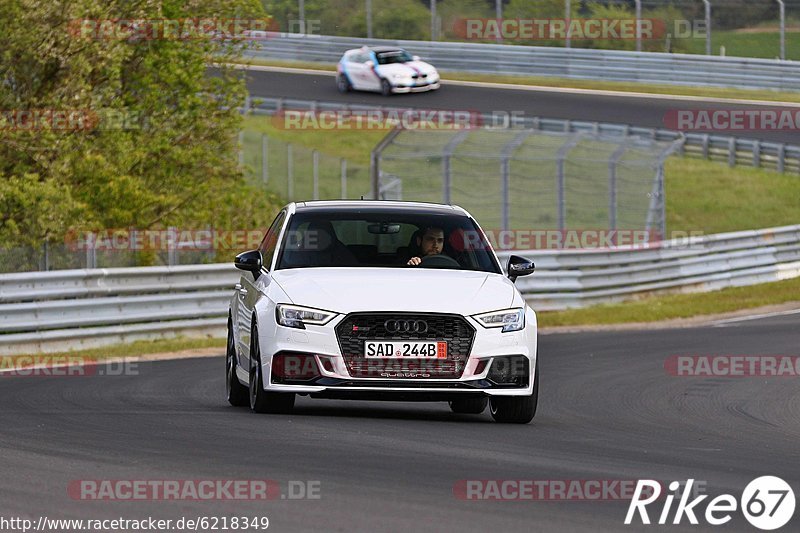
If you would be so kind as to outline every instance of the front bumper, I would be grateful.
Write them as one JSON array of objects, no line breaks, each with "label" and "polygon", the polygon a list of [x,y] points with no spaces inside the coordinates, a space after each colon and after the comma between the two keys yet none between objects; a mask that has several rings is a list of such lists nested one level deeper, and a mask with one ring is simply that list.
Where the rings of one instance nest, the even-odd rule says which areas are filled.
[{"label": "front bumper", "polygon": [[440,82],[438,81],[433,83],[422,85],[394,85],[391,92],[398,93],[408,93],[425,92],[438,89],[440,88]]},{"label": "front bumper", "polygon": [[[470,317],[462,317],[474,327],[475,335],[462,371],[457,377],[437,378],[435,372],[426,372],[425,367],[413,366],[414,360],[400,360],[401,364],[410,363],[412,368],[390,369],[386,372],[379,372],[372,377],[358,377],[351,375],[349,362],[343,355],[335,328],[349,317],[341,315],[325,326],[308,326],[304,331],[272,324],[272,328],[259,328],[262,346],[262,369],[266,390],[277,392],[291,392],[319,397],[368,399],[427,400],[435,401],[467,396],[522,396],[532,394],[536,364],[536,318],[534,313],[528,308],[525,328],[517,332],[502,333],[497,329],[485,329]],[[313,376],[287,377],[283,371],[273,372],[273,360],[295,355],[309,360],[316,368]],[[284,368],[279,363],[275,368]],[[506,374],[499,374],[505,369]]]}]

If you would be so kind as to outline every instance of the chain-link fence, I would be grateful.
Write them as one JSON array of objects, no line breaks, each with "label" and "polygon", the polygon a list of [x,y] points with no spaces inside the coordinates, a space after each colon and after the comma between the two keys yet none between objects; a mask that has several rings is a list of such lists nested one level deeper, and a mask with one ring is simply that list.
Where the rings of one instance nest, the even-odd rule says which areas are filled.
[{"label": "chain-link fence", "polygon": [[451,203],[460,205],[471,212],[485,228],[501,230],[531,229],[556,230],[645,230],[665,236],[664,176],[663,167],[665,158],[679,147],[679,142],[661,142],[638,137],[597,135],[589,133],[555,133],[526,129],[480,129],[455,131],[401,131],[375,156],[377,167],[375,188],[380,198]]},{"label": "chain-link fence", "polygon": [[252,131],[243,131],[240,136],[240,160],[250,178],[263,184],[266,189],[277,194],[287,201],[297,201],[317,199],[356,199],[368,194],[370,190],[369,167],[362,165],[356,165],[343,158],[331,156],[310,148],[270,137],[266,134]]}]

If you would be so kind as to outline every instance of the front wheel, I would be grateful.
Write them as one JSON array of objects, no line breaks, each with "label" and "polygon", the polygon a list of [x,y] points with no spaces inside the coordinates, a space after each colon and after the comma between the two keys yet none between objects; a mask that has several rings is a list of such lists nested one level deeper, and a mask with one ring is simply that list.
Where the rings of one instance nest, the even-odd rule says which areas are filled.
[{"label": "front wheel", "polygon": [[346,76],[340,73],[337,77],[337,87],[340,93],[346,93],[352,91],[352,86]]},{"label": "front wheel", "polygon": [[388,96],[392,95],[392,87],[389,81],[385,79],[384,78],[381,82],[381,94],[384,96]]},{"label": "front wheel", "polygon": [[490,412],[495,421],[503,423],[514,423],[525,424],[530,422],[534,417],[536,413],[538,402],[539,376],[538,364],[537,360],[532,394],[528,396],[496,396],[491,398],[490,403]]},{"label": "front wheel", "polygon": [[248,405],[248,388],[241,384],[236,373],[237,361],[235,345],[232,327],[232,322],[229,317],[227,331],[226,360],[226,398],[229,403],[234,406],[244,406]]},{"label": "front wheel", "polygon": [[264,390],[260,350],[256,326],[254,324],[251,334],[250,370],[249,389],[250,408],[253,412],[258,413],[288,414],[293,410],[295,399],[295,393],[284,393],[268,392]]}]

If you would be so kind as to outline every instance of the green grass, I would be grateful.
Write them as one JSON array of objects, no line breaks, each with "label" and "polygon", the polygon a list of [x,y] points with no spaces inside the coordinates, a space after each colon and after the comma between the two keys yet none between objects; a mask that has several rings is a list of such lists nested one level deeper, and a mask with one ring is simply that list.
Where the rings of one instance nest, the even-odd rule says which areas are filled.
[{"label": "green grass", "polygon": [[[725,46],[727,56],[774,59],[780,56],[780,46],[779,33],[777,29],[773,31],[745,32],[739,31],[712,31],[712,51],[713,55],[720,55],[720,46]],[[787,30],[786,37],[786,59],[793,60],[800,60],[800,48],[797,44],[800,39],[800,32]],[[687,40],[690,47],[689,53],[700,54],[705,54],[705,38]]]},{"label": "green grass", "polygon": [[744,230],[794,224],[800,224],[800,175],[739,166],[730,169],[726,164],[697,159],[673,157],[666,162],[667,230],[700,231],[707,233],[715,233]]},{"label": "green grass", "polygon": [[579,309],[562,311],[537,313],[539,325],[544,327],[614,324],[652,322],[722,313],[790,302],[800,302],[800,278],[742,287],[729,288],[706,293],[684,294],[674,294],[648,297],[639,300],[616,304],[605,304]]},{"label": "green grass", "polygon": [[[558,88],[567,88],[629,92],[710,98],[742,99],[763,101],[800,103],[800,92],[782,92],[767,90],[748,90],[744,89],[679,86],[661,84],[588,80],[579,80],[553,77],[477,74],[447,71],[443,73],[445,89],[448,80],[501,83],[519,85],[527,85]],[[304,62],[289,62],[259,59],[249,59],[243,63],[255,65],[274,66],[333,71],[337,68],[332,64]]]}]

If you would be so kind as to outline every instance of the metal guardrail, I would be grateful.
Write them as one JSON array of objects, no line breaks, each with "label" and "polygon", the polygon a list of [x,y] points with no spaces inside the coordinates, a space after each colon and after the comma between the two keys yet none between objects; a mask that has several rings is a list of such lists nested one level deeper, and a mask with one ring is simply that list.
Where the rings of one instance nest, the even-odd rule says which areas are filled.
[{"label": "metal guardrail", "polygon": [[[482,123],[499,125],[500,121],[508,121],[507,125],[534,129],[546,132],[583,132],[614,137],[623,136],[637,136],[660,141],[677,141],[683,139],[681,154],[726,163],[732,167],[738,165],[760,167],[781,172],[800,173],[800,145],[790,145],[728,136],[692,133],[683,133],[673,130],[639,127],[628,125],[535,117],[513,116],[498,116],[484,113]],[[249,111],[258,114],[272,114],[289,109],[294,110],[327,111],[347,110],[355,112],[367,111],[400,112],[410,109],[405,108],[281,98],[274,98],[253,96],[250,101]]]},{"label": "metal guardrail", "polygon": [[259,47],[247,52],[254,57],[291,61],[336,63],[345,50],[368,45],[386,45],[406,48],[428,60],[444,71],[537,76],[629,82],[641,82],[673,85],[723,87],[749,89],[771,89],[794,92],[800,90],[800,62],[763,59],[661,53],[474,43],[463,43],[373,39],[312,35],[268,33]]},{"label": "metal guardrail", "polygon": [[[79,270],[0,275],[0,355],[61,351],[150,338],[183,335],[224,336],[228,303],[239,274],[230,263],[210,265]],[[517,280],[517,285],[536,310],[552,310],[620,300],[664,291],[697,292],[791,278],[800,276],[800,225],[770,229],[731,233],[664,242],[645,249],[589,250],[541,250],[513,252],[533,259],[537,265],[537,274]],[[500,252],[502,259],[511,252]]]}]

